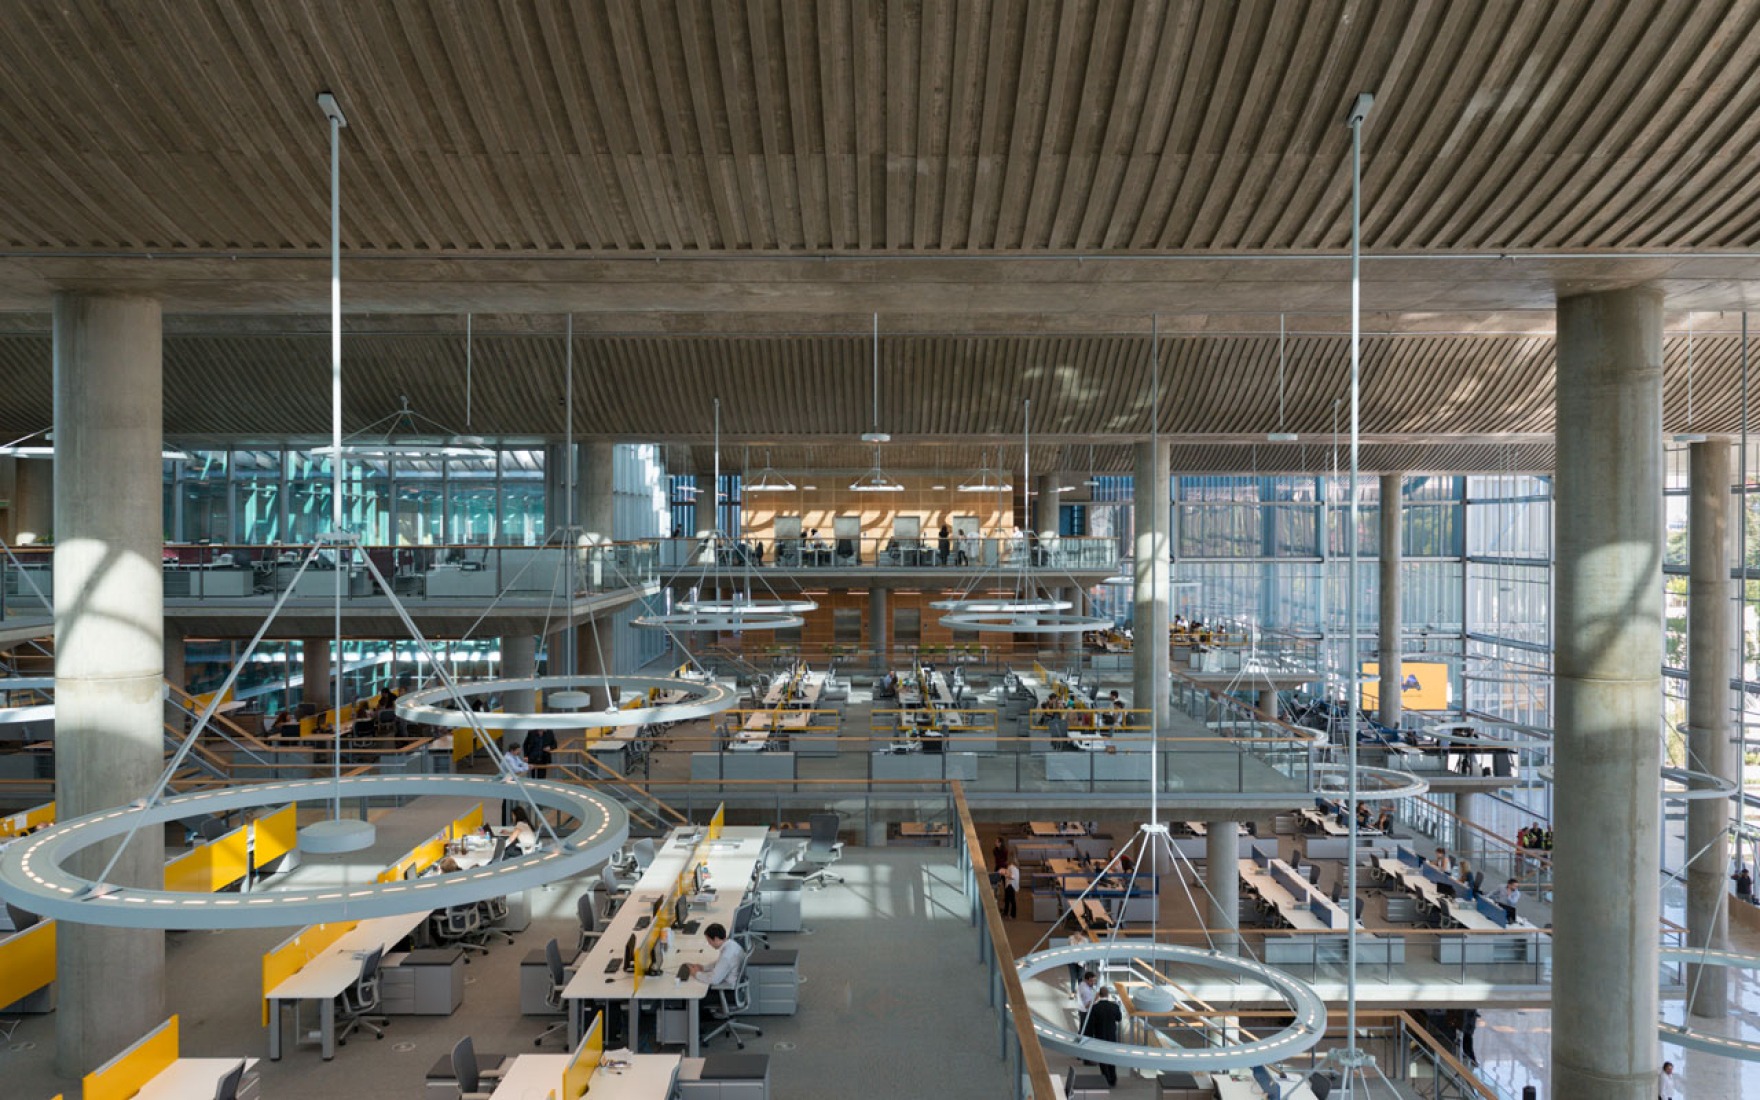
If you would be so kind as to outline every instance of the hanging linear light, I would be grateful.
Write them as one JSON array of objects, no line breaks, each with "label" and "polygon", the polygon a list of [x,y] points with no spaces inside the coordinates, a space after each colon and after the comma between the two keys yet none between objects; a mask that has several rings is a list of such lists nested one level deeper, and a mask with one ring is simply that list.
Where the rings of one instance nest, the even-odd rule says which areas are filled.
[{"label": "hanging linear light", "polygon": [[904,490],[904,485],[885,474],[881,466],[879,445],[875,443],[874,448],[874,465],[867,473],[860,476],[849,485],[849,490],[856,492],[900,492]]},{"label": "hanging linear light", "polygon": [[771,464],[770,452],[766,450],[764,467],[755,478],[746,480],[743,484],[743,492],[788,492],[795,491],[797,486],[775,470]]},{"label": "hanging linear light", "polygon": [[1002,493],[1012,491],[1013,486],[1003,478],[999,469],[994,469],[990,466],[988,452],[984,452],[981,466],[977,478],[961,484],[958,488],[960,492],[979,493]]},{"label": "hanging linear light", "polygon": [[1278,367],[1278,430],[1267,434],[1267,441],[1274,442],[1292,443],[1298,440],[1297,434],[1285,430],[1285,369],[1286,363],[1285,344],[1285,315],[1280,314],[1279,322]]},{"label": "hanging linear light", "polygon": [[[340,441],[340,452],[352,458],[378,459],[466,457],[488,459],[495,455],[481,437],[453,433],[443,425],[417,412],[406,395],[400,395],[400,407]],[[329,455],[337,453],[337,444],[312,449],[314,455]]]},{"label": "hanging linear light", "polygon": [[872,346],[872,417],[870,430],[861,434],[860,438],[862,442],[877,445],[891,441],[890,434],[880,431],[878,425],[878,377],[879,365],[878,316],[877,312],[873,315]]},{"label": "hanging linear light", "polygon": [[[0,457],[31,458],[53,458],[56,452],[53,443],[53,431],[44,427],[0,446]],[[183,449],[166,446],[162,450],[161,455],[164,460],[176,462],[193,462],[195,457]],[[36,444],[28,442],[40,437],[44,442]]]}]

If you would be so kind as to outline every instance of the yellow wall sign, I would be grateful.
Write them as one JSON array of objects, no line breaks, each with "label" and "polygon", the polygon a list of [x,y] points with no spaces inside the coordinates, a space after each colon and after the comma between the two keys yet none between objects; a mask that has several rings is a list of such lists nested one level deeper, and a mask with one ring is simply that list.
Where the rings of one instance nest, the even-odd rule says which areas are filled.
[{"label": "yellow wall sign", "polygon": [[[1401,662],[1402,682],[1401,703],[1403,710],[1422,711],[1441,711],[1450,709],[1449,695],[1450,685],[1449,664],[1434,662]],[[1379,706],[1379,664],[1367,661],[1363,666],[1361,689],[1362,705],[1365,710],[1376,710]]]}]

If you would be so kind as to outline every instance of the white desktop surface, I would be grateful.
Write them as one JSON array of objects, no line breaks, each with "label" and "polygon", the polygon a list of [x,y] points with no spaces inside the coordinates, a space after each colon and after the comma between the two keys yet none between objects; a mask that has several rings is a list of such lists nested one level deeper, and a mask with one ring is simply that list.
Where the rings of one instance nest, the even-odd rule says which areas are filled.
[{"label": "white desktop surface", "polygon": [[[1294,929],[1312,931],[1335,930],[1344,931],[1347,927],[1343,910],[1281,859],[1270,861],[1275,866],[1281,866],[1308,886],[1308,890],[1299,898],[1266,869],[1262,870],[1253,859],[1243,859],[1239,861],[1241,879],[1250,883],[1259,895],[1274,905]],[[1320,900],[1328,910],[1334,923],[1323,922],[1308,906],[1311,900]]]},{"label": "white desktop surface", "polygon": [[1028,823],[1028,833],[1037,838],[1070,837],[1088,836],[1086,828],[1078,823],[1072,823],[1066,828],[1063,822],[1033,821]]},{"label": "white desktop surface", "polygon": [[[1446,899],[1441,896],[1436,883],[1425,876],[1421,868],[1413,867],[1394,856],[1382,856],[1375,861],[1381,869],[1393,876],[1409,889],[1419,894],[1432,904],[1441,908],[1445,914],[1462,928],[1478,931],[1500,931],[1504,928],[1480,912],[1473,903],[1457,904],[1455,899]],[[1539,930],[1524,918],[1518,917],[1516,921],[1507,926],[1512,929]],[[1457,889],[1466,889],[1457,884]]]},{"label": "white desktop surface", "polygon": [[[1211,1077],[1218,1100],[1263,1100],[1264,1095],[1250,1075],[1243,1077],[1236,1077],[1231,1074],[1215,1073]],[[1282,1100],[1316,1100],[1304,1076],[1287,1073],[1278,1078]]]},{"label": "white desktop surface", "polygon": [[703,851],[716,891],[715,901],[706,907],[692,907],[687,919],[700,922],[697,934],[685,935],[675,931],[665,964],[668,974],[645,978],[638,994],[633,975],[620,970],[609,976],[603,972],[612,958],[620,958],[631,933],[645,940],[647,928],[637,933],[637,920],[650,912],[649,898],[665,896],[680,875],[692,866],[696,842],[680,845],[674,829],[592,949],[581,957],[564,993],[565,999],[598,1001],[644,999],[704,999],[710,987],[696,980],[680,982],[673,977],[681,963],[713,964],[717,953],[708,947],[701,930],[719,921],[730,930],[767,839],[768,829],[759,827],[727,827],[718,841],[703,843]]},{"label": "white desktop surface", "polygon": [[242,1060],[246,1065],[247,1078],[254,1071],[259,1059],[254,1058],[179,1058],[146,1083],[135,1095],[134,1100],[189,1100],[193,1097],[213,1097],[218,1082]]},{"label": "white desktop surface", "polygon": [[[595,1071],[589,1082],[589,1095],[596,1100],[663,1100],[670,1095],[682,1058],[677,1055],[646,1054],[642,1055],[619,1055],[617,1059],[631,1062],[627,1069],[613,1070],[602,1067]],[[570,1055],[552,1054],[548,1055],[520,1055],[513,1059],[491,1094],[493,1100],[545,1100],[553,1091],[560,1095],[563,1075],[572,1059]]]},{"label": "white desktop surface", "polygon": [[[1325,814],[1314,808],[1304,808],[1297,812],[1303,819],[1318,828],[1328,836],[1342,838],[1349,837],[1349,825],[1340,824],[1334,816]],[[1380,831],[1371,827],[1359,825],[1358,832],[1359,837],[1379,837],[1383,835]]]},{"label": "white desktop surface", "polygon": [[415,913],[394,915],[363,921],[275,987],[264,993],[269,1000],[315,1000],[331,998],[339,994],[359,977],[363,959],[374,949],[387,949],[421,925],[429,917],[426,910]]}]

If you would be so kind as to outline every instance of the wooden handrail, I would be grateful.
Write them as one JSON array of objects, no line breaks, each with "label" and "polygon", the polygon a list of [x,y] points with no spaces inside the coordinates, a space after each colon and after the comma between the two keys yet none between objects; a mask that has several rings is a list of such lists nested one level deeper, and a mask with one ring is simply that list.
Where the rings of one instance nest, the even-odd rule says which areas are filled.
[{"label": "wooden handrail", "polygon": [[1030,1091],[1034,1098],[1049,1098],[1055,1095],[1051,1075],[1032,1023],[1033,1018],[1013,958],[1013,953],[994,893],[976,886],[977,868],[985,867],[985,856],[959,780],[949,783],[973,872],[974,885],[996,956],[1008,1010],[1012,1018]]}]

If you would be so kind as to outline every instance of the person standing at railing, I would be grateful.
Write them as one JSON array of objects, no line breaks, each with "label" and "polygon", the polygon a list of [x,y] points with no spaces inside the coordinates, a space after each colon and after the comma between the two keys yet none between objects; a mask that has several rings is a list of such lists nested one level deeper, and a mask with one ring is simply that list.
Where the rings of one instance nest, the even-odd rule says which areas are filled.
[{"label": "person standing at railing", "polygon": [[1753,903],[1753,878],[1746,864],[1739,866],[1738,870],[1732,877],[1735,894],[1738,900],[1749,903]]},{"label": "person standing at railing", "polygon": [[1018,892],[1020,881],[1019,864],[1011,862],[1003,866],[1004,889],[1001,915],[1005,918],[1016,918],[1018,914]]}]

